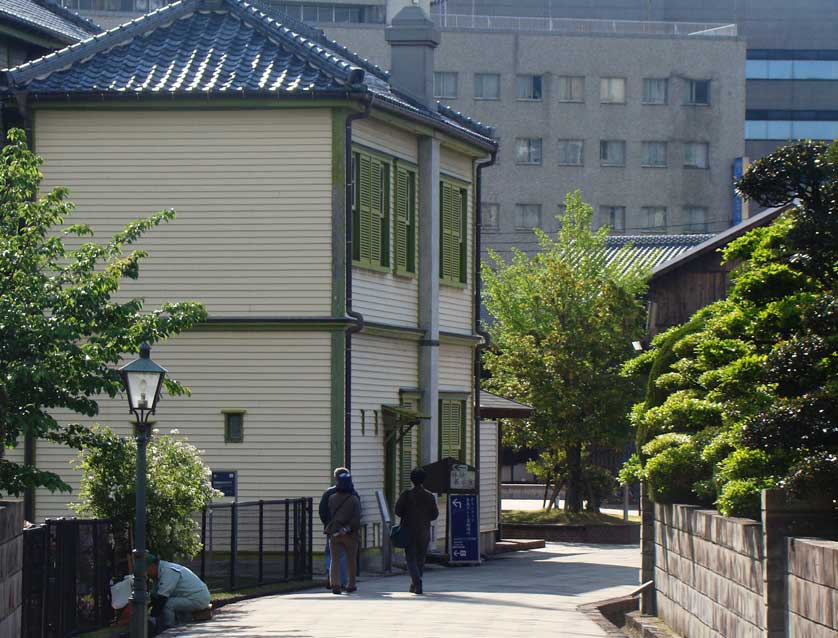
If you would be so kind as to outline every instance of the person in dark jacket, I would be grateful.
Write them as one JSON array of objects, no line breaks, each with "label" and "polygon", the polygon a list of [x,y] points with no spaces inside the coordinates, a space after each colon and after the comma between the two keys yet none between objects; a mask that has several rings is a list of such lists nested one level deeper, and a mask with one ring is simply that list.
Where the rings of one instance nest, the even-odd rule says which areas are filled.
[{"label": "person in dark jacket", "polygon": [[329,536],[330,549],[332,558],[329,577],[333,594],[341,594],[339,572],[340,557],[345,554],[348,571],[348,579],[346,591],[350,593],[356,591],[356,566],[361,517],[361,511],[360,500],[355,492],[350,473],[343,473],[338,476],[336,484],[336,492],[329,497],[328,504],[330,519],[324,530]]},{"label": "person in dark jacket", "polygon": [[[322,494],[319,505],[319,516],[324,527],[330,522],[330,516],[328,504],[329,499],[337,490],[336,485],[332,485]],[[333,589],[329,577],[331,562],[331,553],[329,539],[327,534],[325,545],[325,563],[326,581],[325,585],[327,589]],[[346,556],[341,554],[340,561],[340,586],[345,589],[347,585],[348,576],[347,571]],[[351,472],[345,467],[336,467],[333,473],[333,476],[336,482],[340,474],[348,474]],[[354,494],[360,498],[356,491]]]},{"label": "person in dark jacket", "polygon": [[423,487],[426,476],[425,470],[416,467],[411,473],[410,479],[414,487],[409,490],[405,490],[400,496],[395,506],[395,513],[399,516],[402,528],[406,530],[408,543],[405,549],[405,555],[408,569],[411,579],[410,592],[417,594],[423,594],[423,584],[422,580],[427,548],[430,541],[430,523],[438,518],[439,513],[435,496]]}]

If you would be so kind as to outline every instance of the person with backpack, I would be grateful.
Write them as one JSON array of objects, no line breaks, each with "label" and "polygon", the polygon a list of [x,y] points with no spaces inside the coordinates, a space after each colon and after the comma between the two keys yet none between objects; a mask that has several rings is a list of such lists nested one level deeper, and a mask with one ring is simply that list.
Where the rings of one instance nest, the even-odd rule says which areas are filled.
[{"label": "person with backpack", "polygon": [[421,468],[415,468],[411,473],[410,478],[414,488],[405,491],[401,494],[395,506],[395,512],[400,518],[400,524],[406,535],[405,557],[411,580],[410,592],[419,595],[423,594],[423,574],[427,548],[430,541],[430,532],[431,522],[438,518],[439,513],[435,496],[423,487],[426,476],[425,471]]},{"label": "person with backpack", "polygon": [[328,498],[329,521],[325,528],[329,538],[331,561],[329,579],[334,594],[341,594],[340,579],[340,567],[341,559],[345,554],[348,571],[348,579],[346,590],[349,593],[356,591],[356,570],[357,554],[360,536],[361,510],[360,500],[355,491],[351,475],[347,472],[338,475],[336,482],[336,491]]},{"label": "person with backpack", "polygon": [[[329,522],[331,517],[328,503],[331,496],[336,493],[337,489],[336,485],[332,485],[322,494],[319,505],[319,516],[324,528]],[[326,589],[332,589],[329,575],[331,570],[331,552],[329,538],[326,534],[324,558],[325,557]],[[340,579],[339,584],[344,589],[346,588],[348,579],[348,569],[346,561],[346,556],[342,555],[340,559]],[[334,469],[333,475],[335,482],[342,473],[350,474],[350,470],[345,467],[338,467]],[[352,492],[361,499],[356,490]]]}]

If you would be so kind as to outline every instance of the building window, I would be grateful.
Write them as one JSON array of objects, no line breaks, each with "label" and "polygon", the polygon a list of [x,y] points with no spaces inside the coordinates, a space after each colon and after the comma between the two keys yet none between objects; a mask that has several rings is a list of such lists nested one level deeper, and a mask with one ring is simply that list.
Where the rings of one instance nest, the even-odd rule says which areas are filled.
[{"label": "building window", "polygon": [[558,145],[558,164],[568,166],[582,166],[584,162],[584,144],[583,140],[559,140]]},{"label": "building window", "polygon": [[498,231],[500,226],[499,220],[500,206],[496,203],[488,203],[484,202],[481,206],[482,222],[482,229],[486,231]]},{"label": "building window", "polygon": [[645,206],[641,210],[646,232],[665,232],[667,225],[667,211],[666,207],[656,206]]},{"label": "building window", "polygon": [[685,80],[685,104],[690,105],[710,105],[710,80]]},{"label": "building window", "polygon": [[518,230],[529,230],[541,227],[541,205],[537,204],[515,204],[515,228]]},{"label": "building window", "polygon": [[224,439],[225,443],[243,443],[243,430],[245,410],[223,410],[224,420]]},{"label": "building window", "polygon": [[643,87],[642,104],[666,104],[668,97],[668,79],[643,78]]},{"label": "building window", "polygon": [[457,97],[457,72],[434,72],[434,97],[449,99],[453,99]]},{"label": "building window", "polygon": [[475,73],[474,78],[474,95],[475,99],[488,100],[498,100],[500,97],[500,74]]},{"label": "building window", "polygon": [[600,144],[600,155],[601,165],[606,166],[625,166],[625,141],[602,140]]},{"label": "building window", "polygon": [[667,142],[649,142],[642,142],[642,166],[647,167],[667,167]]},{"label": "building window", "polygon": [[584,76],[560,76],[558,79],[559,102],[576,102],[580,103],[584,102],[585,80]]},{"label": "building window", "polygon": [[542,162],[542,138],[516,138],[516,164],[521,164],[540,165]]},{"label": "building window", "polygon": [[394,264],[398,274],[412,275],[416,273],[416,173],[412,169],[397,165],[395,173],[396,177],[394,203],[395,210],[394,221]]},{"label": "building window", "polygon": [[443,400],[439,401],[440,434],[439,439],[439,455],[440,459],[451,457],[457,459],[461,462],[466,462],[465,426],[466,422],[466,402],[461,400]]},{"label": "building window", "polygon": [[600,206],[600,213],[603,224],[608,226],[611,232],[615,234],[621,234],[625,232],[626,207],[622,206]]},{"label": "building window", "polygon": [[403,434],[399,443],[399,487],[400,493],[412,487],[410,476],[414,466],[413,430],[408,430]]},{"label": "building window", "polygon": [[621,104],[626,102],[626,82],[625,78],[601,78],[600,85],[600,97],[601,103]]},{"label": "building window", "polygon": [[686,230],[691,233],[704,233],[708,232],[708,210],[706,207],[694,206],[687,206],[685,209],[685,216],[687,221]]},{"label": "building window", "polygon": [[516,96],[518,100],[541,100],[543,96],[542,87],[542,75],[516,75]]},{"label": "building window", "polygon": [[687,142],[684,146],[684,167],[705,169],[709,166],[709,144],[701,142]]},{"label": "building window", "polygon": [[467,193],[465,188],[443,180],[440,184],[440,212],[441,216],[440,231],[440,279],[445,283],[456,285],[467,283]]},{"label": "building window", "polygon": [[353,215],[353,259],[357,264],[373,268],[389,268],[389,211],[390,167],[389,163],[365,153],[357,152],[354,154],[354,167],[355,181]]}]

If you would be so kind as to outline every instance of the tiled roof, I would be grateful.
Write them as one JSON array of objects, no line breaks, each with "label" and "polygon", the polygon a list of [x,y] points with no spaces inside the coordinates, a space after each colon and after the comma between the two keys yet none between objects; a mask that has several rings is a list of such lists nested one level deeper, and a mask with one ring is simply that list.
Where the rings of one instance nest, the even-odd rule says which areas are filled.
[{"label": "tiled roof", "polygon": [[1,0],[0,5],[0,20],[7,20],[65,43],[74,43],[88,38],[103,31],[98,25],[91,21],[50,0]]},{"label": "tiled roof", "polygon": [[430,121],[487,146],[493,146],[492,130],[441,105],[433,111],[391,88],[387,73],[331,40],[320,31],[273,11],[269,14],[245,0],[181,0],[95,37],[6,72],[10,87],[40,95],[223,95],[289,97],[306,95],[341,96],[366,94],[387,108]]},{"label": "tiled roof", "polygon": [[480,417],[488,419],[495,418],[524,418],[530,416],[533,411],[533,407],[516,401],[504,398],[481,389],[480,396]]},{"label": "tiled roof", "polygon": [[614,259],[622,247],[630,244],[634,250],[629,263],[641,262],[647,268],[652,269],[679,256],[713,237],[713,234],[680,234],[678,235],[640,235],[608,236],[607,241],[607,257],[609,261]]}]

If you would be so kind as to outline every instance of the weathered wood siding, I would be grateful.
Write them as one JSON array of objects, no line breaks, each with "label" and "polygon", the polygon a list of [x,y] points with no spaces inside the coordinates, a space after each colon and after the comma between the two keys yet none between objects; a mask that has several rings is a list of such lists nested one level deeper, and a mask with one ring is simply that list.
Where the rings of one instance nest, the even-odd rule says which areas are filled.
[{"label": "weathered wood siding", "polygon": [[480,531],[485,532],[498,530],[498,472],[499,468],[498,445],[498,439],[499,429],[497,421],[481,421],[480,456]]},{"label": "weathered wood siding", "polygon": [[200,300],[212,316],[325,316],[330,314],[332,248],[331,110],[307,108],[245,111],[175,110],[37,110],[35,121],[35,149],[45,159],[43,191],[67,185],[78,210],[69,221],[91,223],[100,238],[106,238],[130,221],[164,208],[175,208],[178,219],[148,233],[139,246],[151,253],[143,263],[141,278],[124,286],[124,295],[143,296],[150,307],[171,300]]},{"label": "weathered wood siding", "polygon": [[[355,486],[361,497],[363,508],[363,519],[366,524],[379,523],[380,518],[375,498],[375,490],[384,488],[384,460],[385,456],[382,405],[398,405],[400,400],[399,390],[418,387],[418,346],[414,341],[361,334],[352,337],[353,360],[352,365],[352,472]],[[376,410],[378,414],[378,432],[375,426]],[[362,429],[362,409],[364,413],[364,425]]]},{"label": "weathered wood siding", "polygon": [[[154,347],[153,356],[171,375],[191,388],[191,398],[163,397],[157,415],[157,428],[164,434],[175,428],[203,452],[203,458],[212,470],[238,471],[239,500],[312,496],[318,499],[330,476],[330,436],[331,339],[328,332],[196,332],[184,334]],[[101,400],[97,419],[79,419],[67,413],[56,413],[61,420],[103,424],[122,434],[130,434],[129,418],[124,398]],[[56,472],[76,490],[80,474],[69,466],[74,454],[67,449],[39,442],[37,452],[38,467]],[[36,496],[37,520],[69,514],[67,504],[75,497],[39,491]],[[245,409],[243,443],[224,443],[224,409]],[[22,452],[16,452],[14,460],[22,460]]]},{"label": "weathered wood siding", "polygon": [[440,168],[443,178],[452,177],[468,185],[467,226],[467,282],[465,288],[440,284],[440,301],[439,305],[440,321],[440,330],[462,334],[472,334],[474,325],[473,312],[473,289],[474,281],[473,262],[474,240],[474,194],[472,180],[473,164],[470,158],[442,146],[440,160]]},{"label": "weathered wood siding", "polygon": [[[379,272],[355,266],[353,270],[353,309],[362,313],[367,321],[415,328],[418,322],[418,276],[410,277],[397,276],[390,272]],[[353,143],[378,152],[391,159],[408,161],[414,164],[418,163],[417,137],[374,119],[364,119],[353,123]],[[391,215],[390,250],[391,260],[394,253],[394,225],[392,221],[394,206],[393,170],[391,165],[390,211]],[[417,181],[416,195],[417,199],[416,212],[418,221],[419,212],[418,199],[419,190]],[[417,274],[418,270],[418,231],[416,236]]]}]

